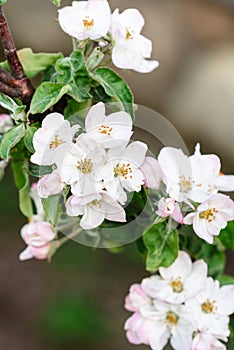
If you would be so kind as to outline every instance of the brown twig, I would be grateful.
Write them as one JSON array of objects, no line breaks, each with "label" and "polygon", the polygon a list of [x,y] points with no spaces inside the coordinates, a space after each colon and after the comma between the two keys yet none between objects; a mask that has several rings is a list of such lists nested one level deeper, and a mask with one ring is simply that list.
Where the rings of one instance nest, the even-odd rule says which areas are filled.
[{"label": "brown twig", "polygon": [[22,91],[17,88],[12,87],[8,85],[1,81],[1,77],[0,80],[0,92],[12,98],[21,98],[22,96]]},{"label": "brown twig", "polygon": [[[2,6],[0,6],[0,37],[5,55],[9,65],[13,79],[9,85],[16,86],[17,90],[21,89],[21,98],[24,103],[29,103],[32,97],[34,90],[29,79],[25,75],[23,68],[18,56],[11,34],[7,21],[2,9]],[[5,79],[7,79],[7,75],[3,73]]]}]

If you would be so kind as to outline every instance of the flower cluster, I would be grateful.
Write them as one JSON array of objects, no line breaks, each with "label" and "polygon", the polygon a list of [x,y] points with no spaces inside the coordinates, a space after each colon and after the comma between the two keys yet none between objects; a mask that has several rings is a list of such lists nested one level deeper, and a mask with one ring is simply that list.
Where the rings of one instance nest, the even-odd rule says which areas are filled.
[{"label": "flower cluster", "polygon": [[144,279],[140,284],[136,284],[131,287],[129,295],[126,298],[125,308],[134,313],[126,322],[125,326],[128,340],[134,344],[145,344],[150,346],[154,350],[162,350],[170,339],[171,346],[176,350],[222,350],[226,349],[225,345],[220,341],[227,341],[230,332],[228,328],[229,320],[228,316],[232,314],[234,310],[234,285],[228,285],[220,287],[219,282],[207,276],[207,265],[202,259],[192,263],[191,259],[187,253],[180,251],[178,257],[169,268],[159,268],[159,274]]},{"label": "flower cluster", "polygon": [[84,229],[92,229],[99,226],[106,219],[111,221],[126,222],[125,213],[123,205],[127,202],[127,192],[139,192],[143,184],[148,181],[153,188],[157,180],[151,179],[147,180],[147,166],[148,162],[157,166],[156,160],[146,156],[147,148],[146,144],[137,141],[129,143],[132,133],[132,120],[129,114],[123,111],[112,113],[107,116],[105,112],[105,105],[101,102],[90,108],[85,120],[85,132],[82,131],[79,125],[72,126],[61,114],[54,113],[50,114],[43,120],[41,128],[36,131],[33,141],[35,151],[30,160],[39,165],[53,165],[57,168],[50,174],[43,176],[38,183],[38,192],[43,199],[51,195],[60,193],[66,185],[71,192],[66,201],[66,211],[69,216],[82,216],[80,226]]},{"label": "flower cluster", "polygon": [[107,0],[88,0],[87,2],[81,1],[73,1],[72,6],[67,6],[59,10],[59,23],[62,29],[68,34],[79,41],[83,41],[89,39],[97,42],[100,48],[104,46],[105,49],[110,46],[110,51],[112,56],[112,60],[115,66],[125,69],[132,69],[138,72],[145,73],[151,72],[159,65],[158,61],[150,61],[152,50],[152,42],[141,34],[142,29],[144,25],[144,19],[140,12],[136,9],[128,9],[120,14],[117,8],[112,15],[110,8]]},{"label": "flower cluster", "polygon": [[194,230],[198,236],[209,243],[213,243],[213,237],[219,235],[221,229],[225,228],[228,221],[234,220],[234,201],[224,194],[218,193],[218,191],[234,191],[234,175],[224,175],[221,171],[221,166],[220,159],[214,154],[201,155],[199,144],[197,144],[194,155],[190,156],[185,155],[182,150],[170,147],[164,147],[160,152],[158,158],[158,165],[160,169],[162,182],[164,185],[162,196],[158,203],[157,214],[163,218],[172,218],[176,221],[181,224],[193,225]]}]

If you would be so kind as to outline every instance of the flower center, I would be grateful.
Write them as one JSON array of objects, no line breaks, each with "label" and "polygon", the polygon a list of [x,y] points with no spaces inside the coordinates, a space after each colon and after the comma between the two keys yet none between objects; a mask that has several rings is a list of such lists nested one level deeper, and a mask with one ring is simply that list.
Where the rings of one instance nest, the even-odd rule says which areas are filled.
[{"label": "flower center", "polygon": [[210,208],[212,209],[209,209],[200,213],[199,216],[202,219],[204,219],[208,221],[209,222],[211,222],[215,220],[216,218],[215,213],[219,213],[218,212],[215,208]]},{"label": "flower center", "polygon": [[134,39],[133,38],[133,32],[132,34],[129,28],[126,28],[126,32],[125,36],[126,40]]},{"label": "flower center", "polygon": [[211,302],[212,301],[208,300],[202,304],[201,307],[203,312],[208,314],[210,313],[214,313],[215,309],[215,301]]},{"label": "flower center", "polygon": [[83,21],[84,27],[87,29],[91,29],[94,25],[94,21],[92,18],[91,21],[89,17],[85,17],[85,19]]},{"label": "flower center", "polygon": [[182,283],[180,278],[176,278],[178,279],[172,280],[170,284],[172,288],[175,293],[181,293],[183,290],[183,283]]},{"label": "flower center", "polygon": [[49,146],[50,149],[55,149],[59,146],[65,143],[65,141],[64,141],[60,139],[59,139],[58,135],[55,135],[53,142],[52,140]]},{"label": "flower center", "polygon": [[93,169],[93,164],[91,160],[92,159],[86,158],[84,160],[78,161],[77,168],[79,170],[84,174],[86,175],[87,174],[91,173]]},{"label": "flower center", "polygon": [[166,319],[166,323],[168,327],[169,328],[173,328],[171,327],[177,325],[179,318],[179,316],[175,313],[173,311],[169,311],[168,313],[167,311]]},{"label": "flower center", "polygon": [[124,162],[121,166],[118,163],[114,169],[114,177],[123,176],[126,180],[128,177],[129,176],[131,180],[133,175],[128,175],[132,173],[132,169],[130,165],[130,163],[125,164]]},{"label": "flower center", "polygon": [[91,202],[89,206],[91,207],[95,206],[101,208],[101,200],[95,200]]},{"label": "flower center", "polygon": [[192,188],[192,186],[193,182],[189,176],[188,180],[183,174],[181,177],[180,175],[180,190],[181,192],[185,192],[185,193],[190,191]]},{"label": "flower center", "polygon": [[105,134],[110,136],[111,132],[113,129],[113,128],[107,125],[103,125],[99,127],[98,132],[102,134]]}]

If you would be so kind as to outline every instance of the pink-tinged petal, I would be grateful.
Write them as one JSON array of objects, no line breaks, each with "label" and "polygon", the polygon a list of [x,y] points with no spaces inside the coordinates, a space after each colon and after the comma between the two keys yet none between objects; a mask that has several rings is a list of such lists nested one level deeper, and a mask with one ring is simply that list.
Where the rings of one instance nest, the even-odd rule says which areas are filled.
[{"label": "pink-tinged petal", "polygon": [[118,222],[126,222],[126,214],[122,206],[117,203],[108,203],[106,206],[106,211],[105,218],[108,220]]},{"label": "pink-tinged petal", "polygon": [[234,313],[234,285],[227,285],[221,287],[218,293],[217,300],[218,313],[222,315],[230,315]]},{"label": "pink-tinged petal", "polygon": [[138,141],[134,141],[136,142],[132,142],[126,149],[123,156],[124,160],[128,161],[134,164],[135,168],[136,168],[140,167],[143,163],[144,162],[146,153],[148,148],[146,144],[142,142]]},{"label": "pink-tinged petal", "polygon": [[142,289],[141,285],[137,284],[135,284],[131,286],[129,293],[125,300],[125,308],[129,311],[135,312],[140,311],[141,308],[147,306],[151,305],[151,300]]},{"label": "pink-tinged petal", "polygon": [[88,132],[93,130],[100,126],[104,121],[106,117],[105,112],[105,106],[103,102],[100,102],[95,105],[91,107],[86,117],[85,122],[86,131]]},{"label": "pink-tinged petal", "polygon": [[[143,279],[142,283],[141,284],[142,289],[146,294],[152,298],[158,298],[158,295],[160,291],[164,286],[165,288],[165,281],[159,276],[155,276],[157,275],[147,278]],[[166,283],[167,285],[167,282]]]},{"label": "pink-tinged petal", "polygon": [[37,247],[31,246],[30,248],[33,255],[36,259],[41,260],[47,259],[49,256],[51,246],[50,243],[49,243],[45,244],[45,245],[41,247]]},{"label": "pink-tinged petal", "polygon": [[20,253],[19,258],[20,262],[21,261],[27,260],[33,258],[33,255],[31,251],[30,247],[27,247],[24,251]]},{"label": "pink-tinged petal", "polygon": [[181,224],[183,224],[183,219],[184,219],[182,214],[178,203],[175,203],[175,207],[173,212],[172,214],[172,218],[176,221]]},{"label": "pink-tinged petal", "polygon": [[182,281],[191,273],[192,269],[192,262],[190,256],[186,253],[182,251],[180,251],[178,256],[174,263],[169,267],[167,268],[161,267],[159,270],[160,274],[162,278],[168,280],[175,279],[181,277]]},{"label": "pink-tinged petal", "polygon": [[141,170],[144,175],[145,179],[145,187],[147,188],[154,189],[158,189],[162,179],[161,169],[157,160],[151,157],[146,157],[142,166],[141,165]]},{"label": "pink-tinged petal", "polygon": [[58,170],[56,170],[49,174],[44,176],[39,180],[37,185],[38,193],[41,198],[47,198],[51,195],[54,195],[60,193],[63,189],[63,183],[62,185],[60,174]]},{"label": "pink-tinged petal", "polygon": [[66,203],[66,212],[68,216],[75,216],[83,215],[84,211],[84,207],[85,203],[82,197],[78,197],[74,195],[73,195],[69,197]]},{"label": "pink-tinged petal", "polygon": [[229,192],[234,191],[234,175],[225,175],[221,173],[220,173],[215,182],[215,186],[217,187],[219,191]]},{"label": "pink-tinged petal", "polygon": [[129,317],[125,323],[124,329],[126,330],[126,335],[129,342],[136,345],[141,344],[142,342],[138,335],[138,330],[144,321],[143,317],[138,313],[134,313],[130,318]]},{"label": "pink-tinged petal", "polygon": [[80,222],[80,226],[85,230],[91,230],[101,225],[105,218],[105,211],[100,209],[97,210],[95,206],[89,207],[91,206],[88,206],[84,208],[84,214]]}]

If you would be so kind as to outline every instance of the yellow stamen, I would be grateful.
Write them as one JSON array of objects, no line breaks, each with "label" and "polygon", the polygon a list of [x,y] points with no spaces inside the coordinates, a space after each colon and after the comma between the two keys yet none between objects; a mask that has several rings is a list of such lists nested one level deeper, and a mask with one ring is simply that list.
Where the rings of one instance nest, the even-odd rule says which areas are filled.
[{"label": "yellow stamen", "polygon": [[77,168],[79,170],[85,175],[91,173],[93,169],[93,164],[91,160],[92,159],[87,159],[85,158],[84,160],[78,161]]},{"label": "yellow stamen", "polygon": [[86,29],[90,29],[93,25],[94,27],[94,20],[93,19],[91,20],[90,21],[88,17],[86,17],[83,21],[84,26]]},{"label": "yellow stamen", "polygon": [[211,302],[208,300],[202,304],[201,307],[203,312],[206,313],[214,313],[215,307],[215,301]]},{"label": "yellow stamen", "polygon": [[55,149],[59,146],[65,143],[65,141],[64,141],[60,139],[59,139],[58,135],[55,135],[54,141],[51,141],[50,145],[49,146],[50,149]]},{"label": "yellow stamen", "polygon": [[130,165],[130,163],[125,164],[124,162],[120,167],[118,163],[114,169],[114,175],[115,177],[122,176],[126,179],[129,177],[131,180],[132,178],[132,174],[131,176],[132,170],[132,169]]},{"label": "yellow stamen", "polygon": [[127,40],[133,39],[133,36],[127,27],[126,29],[126,36],[125,36]]},{"label": "yellow stamen", "polygon": [[208,221],[209,222],[211,222],[215,220],[216,218],[216,216],[214,214],[219,212],[214,208],[210,208],[212,209],[209,209],[200,213],[199,216],[202,219],[204,219]]},{"label": "yellow stamen", "polygon": [[111,132],[112,132],[113,128],[107,125],[101,125],[103,126],[99,127],[98,132],[102,134],[106,134],[106,135],[110,136]]},{"label": "yellow stamen", "polygon": [[172,288],[175,293],[179,293],[183,291],[183,283],[182,283],[180,278],[176,278],[178,279],[172,280],[170,284]]},{"label": "yellow stamen", "polygon": [[168,327],[170,328],[175,325],[177,325],[179,319],[178,315],[173,312],[174,311],[169,311],[167,314],[166,318],[167,324]]}]

